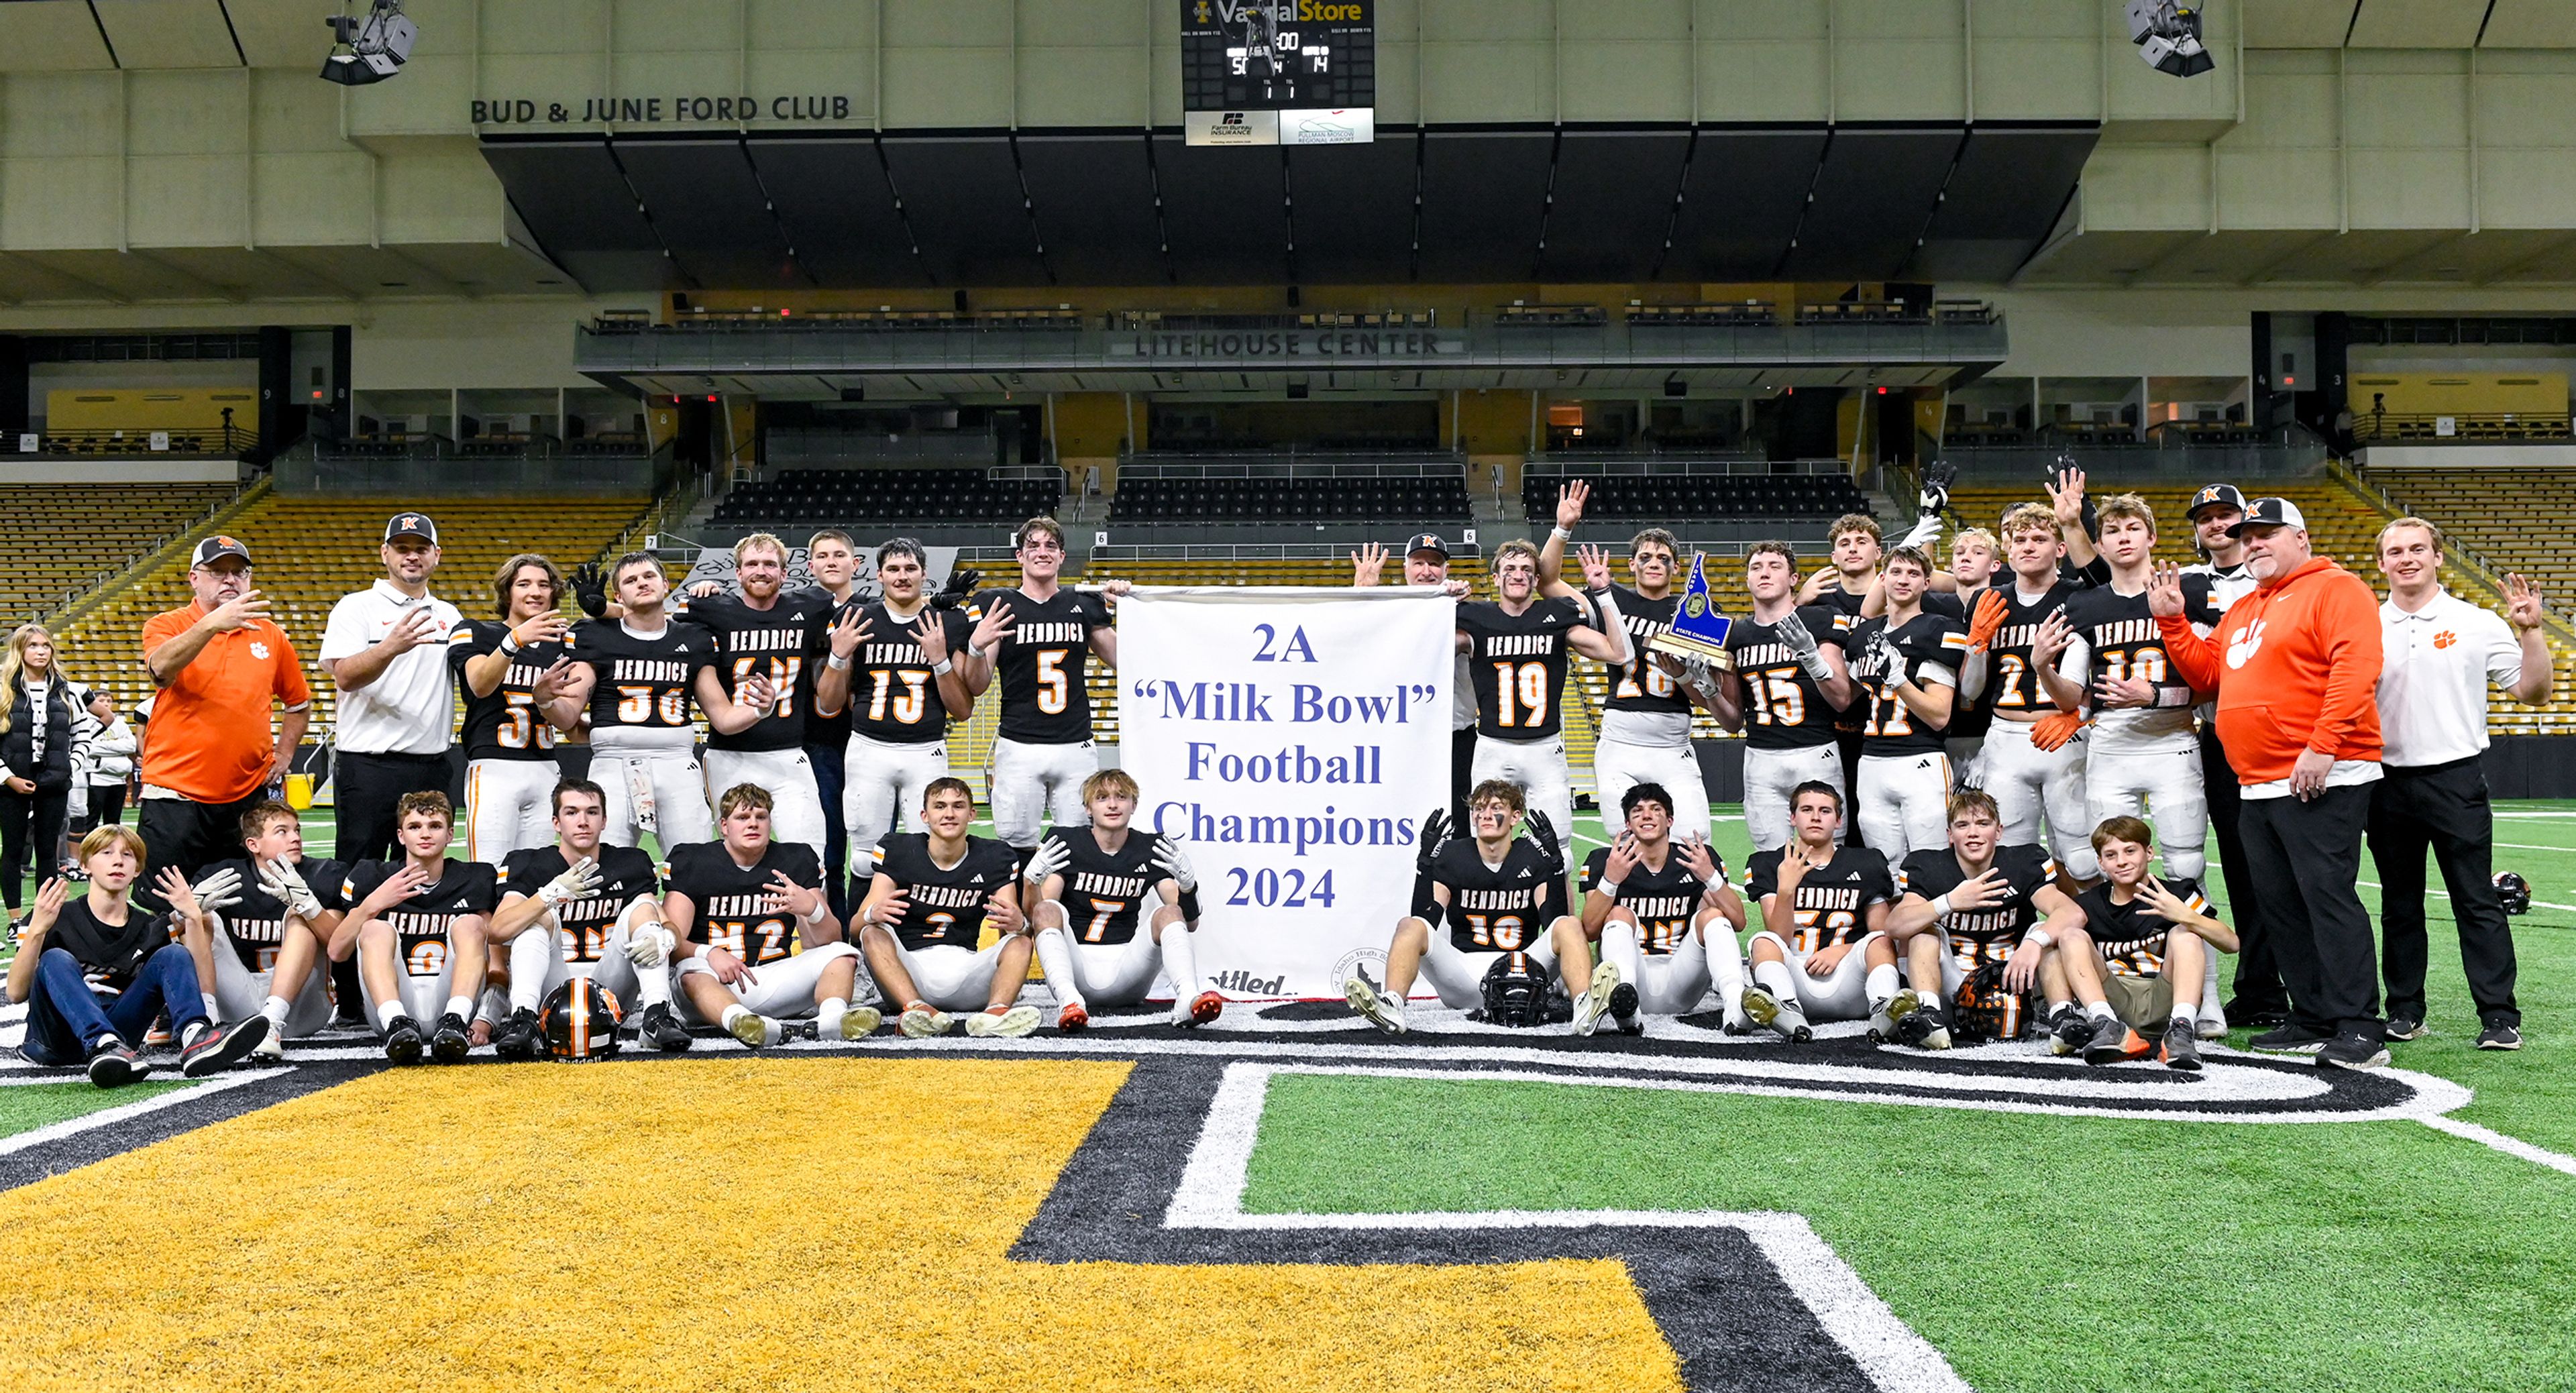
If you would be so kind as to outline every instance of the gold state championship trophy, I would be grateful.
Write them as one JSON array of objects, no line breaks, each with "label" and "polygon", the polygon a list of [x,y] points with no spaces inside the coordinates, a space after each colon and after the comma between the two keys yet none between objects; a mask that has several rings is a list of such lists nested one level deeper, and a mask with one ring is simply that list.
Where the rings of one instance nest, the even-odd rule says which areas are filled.
[{"label": "gold state championship trophy", "polygon": [[1654,635],[1647,643],[1648,648],[1682,658],[1703,660],[1712,671],[1732,671],[1735,662],[1727,644],[1732,621],[1718,609],[1704,573],[1704,553],[1694,553],[1688,581],[1668,631]]}]

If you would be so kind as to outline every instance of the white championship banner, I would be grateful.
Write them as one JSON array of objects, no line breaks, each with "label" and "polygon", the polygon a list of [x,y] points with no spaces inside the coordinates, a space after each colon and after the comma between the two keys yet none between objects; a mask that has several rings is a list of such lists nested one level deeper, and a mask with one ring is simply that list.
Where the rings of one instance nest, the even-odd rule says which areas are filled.
[{"label": "white championship banner", "polygon": [[1350,966],[1365,959],[1378,980],[1392,926],[1409,910],[1421,820],[1448,799],[1455,601],[1437,591],[1401,588],[1178,587],[1136,589],[1118,601],[1120,762],[1143,790],[1137,825],[1184,839],[1199,882],[1198,965],[1211,986],[1232,998],[1337,997]]}]

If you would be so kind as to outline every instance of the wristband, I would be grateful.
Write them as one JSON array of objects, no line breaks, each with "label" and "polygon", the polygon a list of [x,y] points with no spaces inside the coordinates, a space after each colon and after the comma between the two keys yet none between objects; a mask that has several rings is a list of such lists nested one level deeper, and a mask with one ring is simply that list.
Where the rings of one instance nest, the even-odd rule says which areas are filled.
[{"label": "wristband", "polygon": [[2054,939],[2044,928],[2034,927],[2026,932],[2022,941],[2024,945],[2035,944],[2045,950],[2053,945]]},{"label": "wristband", "polygon": [[1605,881],[1594,886],[1595,890],[1615,900],[1621,888],[1621,881]]},{"label": "wristband", "polygon": [[1550,534],[1551,540],[1562,542],[1570,540],[1572,535],[1569,529],[1559,526],[1552,526]]},{"label": "wristband", "polygon": [[800,927],[809,928],[819,923],[825,916],[828,906],[819,899],[812,913],[799,912],[797,916]]},{"label": "wristband", "polygon": [[951,659],[943,657],[939,662],[934,665],[933,672],[935,676],[950,674],[954,669],[954,665]]},{"label": "wristband", "polygon": [[514,655],[521,651],[521,646],[514,632],[506,632],[499,646],[499,651],[506,655]]},{"label": "wristband", "polygon": [[827,669],[834,671],[846,671],[851,665],[850,657],[834,652],[827,657],[826,662]]},{"label": "wristband", "polygon": [[974,647],[970,650],[979,660],[989,664],[994,660],[994,656],[997,649],[993,647]]},{"label": "wristband", "polygon": [[1937,920],[1945,920],[1951,917],[1955,911],[1948,894],[1944,893],[1933,898],[1931,905]]}]

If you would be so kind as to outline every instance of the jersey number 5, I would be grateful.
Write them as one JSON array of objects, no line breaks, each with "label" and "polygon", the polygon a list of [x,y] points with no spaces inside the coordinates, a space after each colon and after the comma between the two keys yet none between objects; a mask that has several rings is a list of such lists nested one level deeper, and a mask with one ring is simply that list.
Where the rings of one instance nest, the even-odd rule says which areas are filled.
[{"label": "jersey number 5", "polygon": [[1038,650],[1034,657],[1037,679],[1036,704],[1042,713],[1053,715],[1066,712],[1069,704],[1069,680],[1062,666],[1068,651],[1060,648]]}]

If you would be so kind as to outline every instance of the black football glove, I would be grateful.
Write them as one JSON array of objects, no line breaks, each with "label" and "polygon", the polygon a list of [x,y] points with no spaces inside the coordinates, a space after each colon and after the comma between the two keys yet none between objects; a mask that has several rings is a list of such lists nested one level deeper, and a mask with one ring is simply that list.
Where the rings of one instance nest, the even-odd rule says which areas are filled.
[{"label": "black football glove", "polygon": [[1950,487],[1955,482],[1958,471],[1957,466],[1949,461],[1937,459],[1925,467],[1922,477],[1922,485],[1918,498],[1918,511],[1925,516],[1936,516],[1946,511],[1949,505]]},{"label": "black football glove", "polygon": [[1446,840],[1448,814],[1446,808],[1435,808],[1422,822],[1418,838],[1417,872],[1428,875],[1438,850]]},{"label": "black football glove", "polygon": [[578,566],[568,578],[578,605],[585,614],[593,618],[604,617],[607,604],[606,577],[601,567],[595,561]]},{"label": "black football glove", "polygon": [[1525,820],[1528,835],[1534,844],[1561,876],[1565,864],[1562,848],[1552,823],[1543,811],[1533,808],[1526,811]]},{"label": "black football glove", "polygon": [[982,579],[981,573],[973,568],[958,567],[953,570],[942,588],[928,602],[934,609],[947,610],[959,609],[972,596]]}]

